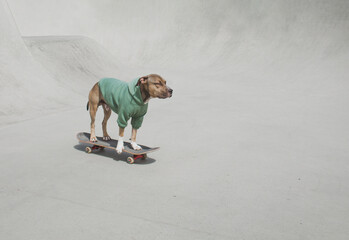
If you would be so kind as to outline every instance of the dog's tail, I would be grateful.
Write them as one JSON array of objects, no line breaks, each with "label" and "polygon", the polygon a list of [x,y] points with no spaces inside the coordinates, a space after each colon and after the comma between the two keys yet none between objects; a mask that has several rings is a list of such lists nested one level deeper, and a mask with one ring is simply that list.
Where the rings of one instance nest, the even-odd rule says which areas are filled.
[{"label": "dog's tail", "polygon": [[89,108],[89,102],[88,100],[86,108],[88,112]]}]

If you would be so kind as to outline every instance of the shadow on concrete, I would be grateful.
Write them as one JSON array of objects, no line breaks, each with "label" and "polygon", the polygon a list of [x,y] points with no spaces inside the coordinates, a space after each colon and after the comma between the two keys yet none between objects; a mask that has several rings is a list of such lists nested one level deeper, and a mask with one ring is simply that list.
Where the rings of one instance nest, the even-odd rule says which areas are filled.
[{"label": "shadow on concrete", "polygon": [[[111,150],[111,149],[106,148],[102,150],[95,150],[90,154],[95,154],[106,157],[111,158],[116,161],[122,161],[126,163],[127,162],[127,158],[133,155],[123,152],[121,155],[117,154],[115,150]],[[147,165],[156,162],[156,160],[148,157],[148,158],[144,160],[140,159],[134,160],[136,161],[132,164],[139,165]],[[86,154],[85,148],[91,145],[85,144],[76,144],[74,147],[75,149],[83,152]]]}]

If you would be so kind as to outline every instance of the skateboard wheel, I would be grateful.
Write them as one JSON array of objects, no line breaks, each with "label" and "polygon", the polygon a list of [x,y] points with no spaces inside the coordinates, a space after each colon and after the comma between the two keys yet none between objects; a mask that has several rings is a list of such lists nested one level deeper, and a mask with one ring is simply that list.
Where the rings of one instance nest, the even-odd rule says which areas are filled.
[{"label": "skateboard wheel", "polygon": [[85,150],[87,153],[91,153],[92,151],[91,147],[86,147]]},{"label": "skateboard wheel", "polygon": [[132,164],[134,163],[134,158],[130,157],[127,158],[127,163]]},{"label": "skateboard wheel", "polygon": [[141,159],[144,160],[147,158],[147,154],[143,154]]}]

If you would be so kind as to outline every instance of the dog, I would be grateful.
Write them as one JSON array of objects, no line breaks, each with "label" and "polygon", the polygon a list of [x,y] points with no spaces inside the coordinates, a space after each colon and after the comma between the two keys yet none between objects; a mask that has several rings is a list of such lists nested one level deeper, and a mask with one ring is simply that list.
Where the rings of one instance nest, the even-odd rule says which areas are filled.
[{"label": "dog", "polygon": [[149,74],[149,75],[134,79],[134,80],[128,83],[114,78],[103,78],[93,86],[89,93],[87,108],[90,114],[91,120],[90,126],[91,130],[90,141],[95,143],[97,140],[95,132],[95,119],[97,110],[100,105],[102,106],[104,113],[104,118],[102,122],[103,140],[107,141],[111,139],[107,131],[107,122],[110,117],[112,111],[118,114],[118,118],[117,122],[119,127],[119,134],[118,143],[116,149],[117,153],[120,154],[124,148],[124,130],[127,125],[128,120],[131,118],[132,131],[131,140],[131,145],[134,150],[140,150],[141,148],[136,142],[137,131],[141,126],[148,107],[148,103],[150,99],[155,98],[163,99],[172,97],[173,89],[172,89],[166,85],[166,80],[157,74]]}]

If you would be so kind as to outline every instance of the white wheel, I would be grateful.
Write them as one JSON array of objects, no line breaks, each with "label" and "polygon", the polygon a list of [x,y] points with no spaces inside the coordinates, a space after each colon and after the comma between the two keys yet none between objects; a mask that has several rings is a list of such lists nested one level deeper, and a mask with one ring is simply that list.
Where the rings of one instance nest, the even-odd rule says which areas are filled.
[{"label": "white wheel", "polygon": [[132,164],[134,163],[134,158],[130,157],[127,158],[127,163]]},{"label": "white wheel", "polygon": [[87,153],[91,153],[92,151],[91,147],[86,147],[85,150]]}]

